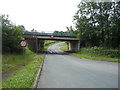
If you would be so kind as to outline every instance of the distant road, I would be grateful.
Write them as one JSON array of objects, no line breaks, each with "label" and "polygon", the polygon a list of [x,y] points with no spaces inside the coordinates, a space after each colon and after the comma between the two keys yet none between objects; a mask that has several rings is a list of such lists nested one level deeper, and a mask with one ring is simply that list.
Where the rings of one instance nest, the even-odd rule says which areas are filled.
[{"label": "distant road", "polygon": [[[85,59],[81,59],[77,57],[68,55],[48,54],[46,56],[44,64],[42,73],[39,80],[38,87],[39,88],[118,88],[118,63],[102,61],[97,61]],[[57,46],[61,43],[57,44],[55,44],[49,47],[48,50],[50,50],[54,52],[61,52],[63,51],[59,50],[59,46]]]}]

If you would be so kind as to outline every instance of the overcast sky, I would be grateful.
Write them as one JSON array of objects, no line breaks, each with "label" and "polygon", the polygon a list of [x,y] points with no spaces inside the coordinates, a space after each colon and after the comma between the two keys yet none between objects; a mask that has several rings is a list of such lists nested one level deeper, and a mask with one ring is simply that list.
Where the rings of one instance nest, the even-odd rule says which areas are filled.
[{"label": "overcast sky", "polygon": [[77,6],[80,2],[80,0],[0,0],[0,13],[3,14],[8,14],[11,21],[17,25],[24,25],[27,31],[28,30],[32,30],[33,28],[40,32],[43,31],[48,32],[56,30],[62,31],[66,31],[66,26],[68,26],[73,25],[72,21],[75,14],[77,10]]}]

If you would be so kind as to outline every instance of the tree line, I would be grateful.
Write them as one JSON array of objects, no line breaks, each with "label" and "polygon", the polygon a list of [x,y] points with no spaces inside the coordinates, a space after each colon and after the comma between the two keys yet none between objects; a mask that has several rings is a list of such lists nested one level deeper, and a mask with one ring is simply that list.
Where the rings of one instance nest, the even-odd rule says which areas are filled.
[{"label": "tree line", "polygon": [[14,25],[8,18],[10,17],[7,15],[1,15],[0,18],[2,18],[2,52],[5,53],[21,53],[23,49],[22,48],[20,45],[20,41],[23,40],[23,32],[25,29],[23,25],[17,25],[19,26]]},{"label": "tree line", "polygon": [[118,2],[88,2],[82,1],[77,7],[79,8],[74,16],[74,20],[73,21],[75,25],[76,30],[73,31],[77,33],[78,33],[78,37],[84,45],[85,46],[89,47],[96,46],[100,46],[108,48],[116,48],[120,47],[120,1]]},{"label": "tree line", "polygon": [[73,37],[71,36],[76,37],[77,36],[76,33],[75,33],[71,31],[54,31],[53,34],[55,36],[70,36]]}]

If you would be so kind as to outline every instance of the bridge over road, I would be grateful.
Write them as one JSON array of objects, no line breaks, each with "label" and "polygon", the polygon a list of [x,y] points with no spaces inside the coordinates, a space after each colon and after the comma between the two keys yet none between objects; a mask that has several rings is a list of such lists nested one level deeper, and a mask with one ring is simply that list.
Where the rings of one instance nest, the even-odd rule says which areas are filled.
[{"label": "bridge over road", "polygon": [[39,42],[42,40],[49,40],[64,41],[68,41],[69,43],[69,50],[74,51],[79,51],[80,45],[80,40],[76,37],[78,36],[73,35],[75,36],[70,35],[72,36],[68,35],[55,35],[51,33],[38,34],[24,33],[24,37],[28,42],[31,47],[32,45],[33,50],[37,52],[41,49],[40,46],[41,43]]}]

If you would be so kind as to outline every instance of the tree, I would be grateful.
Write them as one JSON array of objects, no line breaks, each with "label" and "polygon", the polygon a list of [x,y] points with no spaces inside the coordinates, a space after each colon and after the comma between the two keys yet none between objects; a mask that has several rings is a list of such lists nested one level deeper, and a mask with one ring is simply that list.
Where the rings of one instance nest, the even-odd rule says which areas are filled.
[{"label": "tree", "polygon": [[76,25],[76,29],[75,32],[77,32],[80,40],[85,42],[86,46],[102,46],[110,48],[115,48],[119,47],[120,43],[120,41],[117,39],[120,39],[119,37],[120,33],[120,2],[86,2],[82,1],[78,6],[78,10],[74,17],[74,24]]},{"label": "tree", "polygon": [[23,26],[17,26],[13,25],[9,19],[8,20],[8,15],[2,15],[2,47],[3,51],[2,49],[3,53],[20,53],[22,51],[22,47],[21,49],[19,42],[20,44],[20,41],[24,38],[22,37],[23,33]]}]

